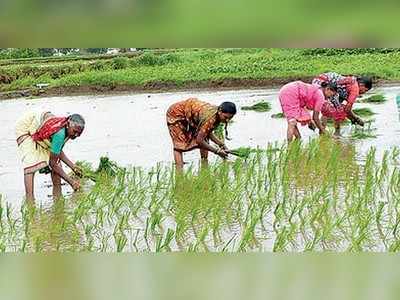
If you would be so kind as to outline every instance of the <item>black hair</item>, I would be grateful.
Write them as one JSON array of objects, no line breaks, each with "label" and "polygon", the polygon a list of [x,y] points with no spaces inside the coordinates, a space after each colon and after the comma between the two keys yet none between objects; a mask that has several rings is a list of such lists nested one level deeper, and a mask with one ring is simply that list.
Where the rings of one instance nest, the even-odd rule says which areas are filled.
[{"label": "black hair", "polygon": [[332,82],[322,82],[321,85],[321,87],[325,88],[329,88],[334,91],[337,92],[338,90],[338,88],[336,84]]},{"label": "black hair", "polygon": [[219,110],[224,113],[227,113],[235,115],[237,112],[236,105],[232,102],[224,102],[219,105]]},{"label": "black hair", "polygon": [[[222,113],[228,113],[234,115],[237,113],[237,109],[235,104],[232,102],[222,102],[218,108]],[[228,128],[228,123],[229,122],[225,123],[225,137],[227,140],[231,140],[228,135],[228,131],[227,126]]]},{"label": "black hair", "polygon": [[357,77],[357,81],[359,84],[363,84],[369,91],[371,89],[373,84],[372,79],[371,77],[361,76],[362,77]]}]

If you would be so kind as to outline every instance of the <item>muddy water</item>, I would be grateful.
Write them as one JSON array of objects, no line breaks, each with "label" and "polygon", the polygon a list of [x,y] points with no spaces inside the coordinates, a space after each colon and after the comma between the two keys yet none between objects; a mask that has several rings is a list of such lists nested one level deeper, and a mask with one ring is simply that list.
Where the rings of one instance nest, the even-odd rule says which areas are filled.
[{"label": "muddy water", "polygon": [[[5,200],[16,205],[20,204],[23,199],[24,192],[22,167],[17,154],[15,141],[14,126],[20,115],[29,110],[48,110],[58,115],[65,115],[71,113],[80,113],[86,118],[87,126],[84,133],[79,139],[67,143],[64,149],[65,153],[73,160],[85,160],[96,164],[102,155],[106,155],[120,164],[148,167],[152,167],[158,162],[168,164],[172,162],[171,142],[165,122],[165,112],[172,103],[192,96],[216,104],[226,101],[233,101],[239,106],[253,104],[262,100],[268,100],[272,105],[272,110],[267,113],[260,113],[240,110],[229,129],[232,140],[227,145],[232,148],[241,146],[262,147],[268,142],[282,142],[286,134],[286,122],[282,119],[272,119],[271,115],[281,111],[276,90],[238,90],[218,92],[189,92],[129,95],[64,97],[37,99],[14,99],[0,102],[1,119],[0,128],[1,145],[0,150],[0,192]],[[396,96],[400,94],[400,87],[381,87],[373,91],[384,93],[389,100],[383,104],[356,104],[356,107],[369,107],[377,113],[373,127],[377,128],[377,138],[359,141],[355,141],[362,160],[362,154],[372,146],[376,146],[378,154],[394,146],[400,145],[400,125],[398,109],[395,100]],[[36,188],[35,193],[39,202],[50,202],[51,189],[49,176],[37,175],[35,181]],[[185,154],[185,162],[196,162],[199,157],[198,150]],[[317,134],[304,127],[301,131],[304,138]],[[343,129],[344,139],[349,135],[350,127]],[[64,186],[64,193],[70,192],[69,187]]]}]

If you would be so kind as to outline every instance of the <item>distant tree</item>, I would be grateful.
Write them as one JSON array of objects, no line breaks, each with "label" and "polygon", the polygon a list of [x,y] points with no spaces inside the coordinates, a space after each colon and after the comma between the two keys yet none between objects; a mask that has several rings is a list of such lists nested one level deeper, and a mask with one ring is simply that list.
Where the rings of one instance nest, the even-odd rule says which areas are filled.
[{"label": "distant tree", "polygon": [[41,56],[46,57],[53,56],[56,51],[56,49],[54,48],[38,48],[39,54]]},{"label": "distant tree", "polygon": [[0,48],[0,59],[7,59],[8,57],[8,48]]},{"label": "distant tree", "polygon": [[119,50],[121,53],[125,53],[130,52],[130,49],[132,48],[119,48]]},{"label": "distant tree", "polygon": [[5,48],[0,50],[0,58],[5,59],[16,59],[23,58],[40,57],[38,49],[34,48]]},{"label": "distant tree", "polygon": [[68,54],[74,50],[76,48],[55,48],[57,51],[65,55]]},{"label": "distant tree", "polygon": [[85,48],[87,49],[83,49],[87,51],[87,53],[94,54],[103,54],[107,52],[108,48]]}]

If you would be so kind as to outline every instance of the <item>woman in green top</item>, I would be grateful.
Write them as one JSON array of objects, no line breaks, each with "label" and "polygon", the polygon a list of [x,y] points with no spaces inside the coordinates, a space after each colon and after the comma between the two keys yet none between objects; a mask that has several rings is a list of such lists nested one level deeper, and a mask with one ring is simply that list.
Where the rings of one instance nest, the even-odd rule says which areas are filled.
[{"label": "woman in green top", "polygon": [[76,113],[67,117],[57,117],[48,112],[30,112],[21,118],[17,123],[16,128],[16,132],[18,148],[24,167],[24,177],[26,196],[26,200],[34,200],[34,175],[36,171],[43,173],[51,173],[53,185],[53,196],[55,200],[61,196],[61,177],[75,190],[79,190],[80,186],[79,181],[75,180],[66,174],[62,168],[61,160],[76,173],[80,173],[80,169],[66,156],[62,149],[66,142],[70,139],[74,139],[80,136],[83,131],[85,124],[84,118]]},{"label": "woman in green top", "polygon": [[[74,139],[80,136],[83,130],[84,126],[84,122],[83,118],[76,118],[80,115],[73,115],[74,117],[70,116],[76,121],[79,119],[75,126],[64,127],[62,128],[51,136],[51,143],[49,164],[53,186],[53,196],[55,200],[61,196],[61,178],[68,178],[68,176],[63,170],[61,165],[61,161],[68,165],[75,173],[80,174],[81,172],[79,168],[73,163],[69,159],[62,150],[65,144],[68,139]],[[71,187],[75,190],[77,190],[81,187],[78,181],[72,181]]]}]

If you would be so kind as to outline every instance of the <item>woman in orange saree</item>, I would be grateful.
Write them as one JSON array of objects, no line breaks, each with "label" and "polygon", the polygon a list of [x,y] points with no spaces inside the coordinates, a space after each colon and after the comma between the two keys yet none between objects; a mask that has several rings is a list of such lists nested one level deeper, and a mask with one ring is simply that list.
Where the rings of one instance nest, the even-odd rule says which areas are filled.
[{"label": "woman in orange saree", "polygon": [[[208,158],[208,152],[210,151],[225,159],[229,155],[225,143],[215,136],[213,132],[220,124],[225,123],[225,127],[229,120],[231,120],[236,113],[236,107],[234,103],[230,102],[224,102],[218,106],[212,105],[195,98],[190,98],[176,103],[169,107],[166,116],[167,124],[173,145],[174,159],[178,170],[183,169],[183,153],[195,149],[200,149],[201,158],[203,162],[207,162]],[[209,140],[216,144],[219,148],[210,145]]]}]

